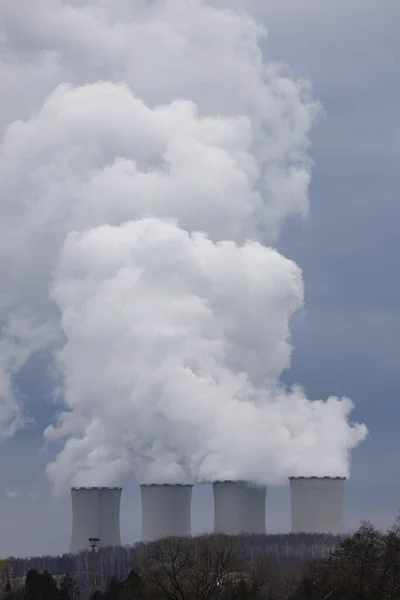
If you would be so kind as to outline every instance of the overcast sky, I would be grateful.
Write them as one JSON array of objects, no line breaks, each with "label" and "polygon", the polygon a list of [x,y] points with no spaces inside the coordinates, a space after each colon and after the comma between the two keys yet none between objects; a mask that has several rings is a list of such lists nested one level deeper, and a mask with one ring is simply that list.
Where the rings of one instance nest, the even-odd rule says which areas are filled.
[{"label": "overcast sky", "polygon": [[[400,381],[398,365],[400,338],[400,288],[397,271],[400,252],[398,172],[400,155],[400,129],[398,115],[400,88],[397,65],[400,58],[398,35],[400,6],[397,0],[253,0],[248,3],[253,13],[267,27],[269,34],[263,48],[270,58],[288,63],[295,74],[311,79],[315,95],[322,101],[326,114],[312,133],[312,156],[315,164],[312,181],[310,218],[306,223],[292,222],[287,225],[279,245],[280,250],[299,264],[305,273],[306,309],[292,321],[294,351],[291,369],[285,376],[286,382],[302,382],[310,397],[328,397],[331,393],[349,395],[355,402],[354,420],[367,423],[370,435],[353,453],[352,473],[346,489],[346,521],[348,528],[354,528],[364,518],[381,527],[389,527],[399,508],[400,488],[397,465],[400,458],[398,393]],[[54,455],[54,447],[43,447],[42,432],[53,412],[51,404],[45,409],[39,400],[47,391],[44,382],[44,365],[36,358],[27,365],[20,378],[22,388],[36,423],[2,444],[0,467],[1,494],[0,551],[2,555],[27,555],[63,552],[68,548],[71,522],[69,496],[55,498],[44,472],[45,466]],[[131,479],[124,486],[121,517],[123,541],[129,544],[140,537],[140,491]],[[269,532],[288,531],[290,526],[289,488],[268,490],[267,525]],[[209,485],[195,488],[193,508],[193,529],[197,532],[211,531],[212,525],[212,497]]]}]

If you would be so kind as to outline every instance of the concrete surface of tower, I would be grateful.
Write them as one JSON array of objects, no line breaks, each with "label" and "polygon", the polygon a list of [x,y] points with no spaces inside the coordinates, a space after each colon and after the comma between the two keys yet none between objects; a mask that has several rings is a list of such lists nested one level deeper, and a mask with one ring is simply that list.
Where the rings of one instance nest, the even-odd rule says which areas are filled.
[{"label": "concrete surface of tower", "polygon": [[141,485],[142,515],[142,541],[146,542],[170,536],[191,536],[191,511],[192,485],[149,484],[151,485]]},{"label": "concrete surface of tower", "polygon": [[120,526],[120,510],[121,488],[110,488],[102,487],[82,488],[71,488],[72,512],[72,532],[69,552],[74,553],[89,548],[89,538],[99,538],[99,546],[104,547],[121,545]]},{"label": "concrete surface of tower", "polygon": [[339,534],[344,532],[344,493],[345,477],[317,477],[289,477],[291,494],[291,532],[296,533],[326,533]]},{"label": "concrete surface of tower", "polygon": [[244,481],[218,481],[213,483],[214,503],[214,533],[225,533],[231,535],[236,535],[240,533],[265,533],[266,529],[266,487],[259,487]]}]

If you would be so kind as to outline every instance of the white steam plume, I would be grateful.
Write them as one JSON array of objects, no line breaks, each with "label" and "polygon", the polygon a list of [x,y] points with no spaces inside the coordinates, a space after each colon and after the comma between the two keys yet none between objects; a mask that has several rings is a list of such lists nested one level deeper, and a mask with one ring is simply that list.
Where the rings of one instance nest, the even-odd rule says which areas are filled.
[{"label": "white steam plume", "polygon": [[347,422],[353,404],[345,399],[310,402],[299,388],[286,392],[277,380],[290,361],[289,319],[304,301],[299,267],[262,244],[273,244],[286,217],[307,212],[310,162],[307,156],[308,134],[318,110],[305,82],[295,80],[278,65],[264,63],[257,44],[265,32],[247,15],[215,8],[200,0],[130,1],[30,0],[22,11],[13,0],[5,0],[0,9],[0,77],[8,83],[0,127],[0,186],[1,198],[0,245],[2,288],[0,311],[4,334],[0,352],[1,434],[11,435],[24,419],[13,382],[20,368],[36,350],[55,351],[66,410],[45,436],[67,441],[49,472],[56,485],[112,485],[133,468],[140,481],[180,481],[241,477],[274,484],[290,474],[347,475],[350,449],[366,436],[366,427]]}]

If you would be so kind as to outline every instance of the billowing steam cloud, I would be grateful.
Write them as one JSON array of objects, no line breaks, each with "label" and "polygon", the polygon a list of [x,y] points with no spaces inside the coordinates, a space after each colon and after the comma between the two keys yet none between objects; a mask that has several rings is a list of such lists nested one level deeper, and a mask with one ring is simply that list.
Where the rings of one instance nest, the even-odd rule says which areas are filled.
[{"label": "billowing steam cloud", "polygon": [[139,481],[156,482],[246,478],[276,484],[291,474],[347,475],[350,450],[367,435],[365,427],[347,422],[353,405],[348,399],[308,400],[300,388],[287,391],[279,383],[279,377],[290,362],[289,318],[303,303],[301,269],[271,248],[286,217],[306,213],[310,165],[307,154],[309,132],[318,110],[304,82],[295,81],[276,64],[264,64],[257,44],[264,32],[248,15],[215,8],[200,0],[129,1],[34,0],[21,11],[12,0],[5,0],[0,11],[3,27],[0,77],[8,83],[0,151],[1,218],[0,225],[3,336],[0,348],[1,435],[10,435],[25,422],[22,403],[14,387],[15,376],[35,351],[47,352],[57,368],[65,408],[54,426],[47,428],[45,437],[64,441],[64,447],[48,471],[59,490],[69,484],[114,484],[133,469]]}]

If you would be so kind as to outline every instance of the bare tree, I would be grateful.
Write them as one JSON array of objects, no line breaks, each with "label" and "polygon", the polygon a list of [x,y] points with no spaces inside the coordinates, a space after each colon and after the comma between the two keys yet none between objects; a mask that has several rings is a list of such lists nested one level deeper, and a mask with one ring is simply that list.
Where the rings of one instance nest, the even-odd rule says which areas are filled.
[{"label": "bare tree", "polygon": [[382,563],[379,577],[378,586],[380,590],[380,596],[382,600],[397,600],[400,596],[400,520],[397,516],[394,526],[385,534],[384,543],[384,549],[382,555]]},{"label": "bare tree", "polygon": [[142,576],[146,589],[152,592],[155,597],[164,598],[167,600],[186,600],[187,596],[185,585],[189,571],[193,569],[194,559],[191,544],[185,538],[171,537],[148,544],[147,549],[147,556],[144,562]]},{"label": "bare tree", "polygon": [[189,574],[189,582],[190,598],[195,598],[199,600],[209,600],[222,597],[226,583],[238,580],[243,577],[244,563],[239,557],[237,541],[233,538],[223,535],[211,535],[197,538],[195,546],[195,567]]},{"label": "bare tree", "polygon": [[232,539],[226,536],[205,536],[194,539],[171,537],[154,543],[148,546],[148,556],[144,566],[143,578],[147,589],[167,600],[213,600],[222,597],[225,586],[235,574],[240,577],[242,573],[242,564],[239,560],[236,545]]},{"label": "bare tree", "polygon": [[257,553],[248,563],[248,589],[247,598],[250,600],[256,600],[260,599],[265,600],[286,600],[293,595],[293,591],[298,584],[292,574],[288,574],[278,570],[277,566],[274,561],[262,553]]}]

